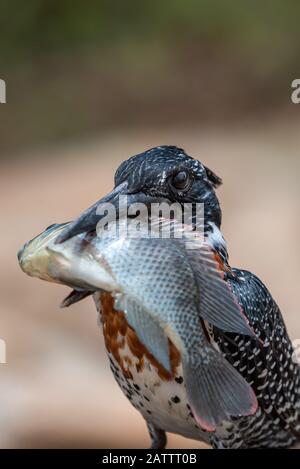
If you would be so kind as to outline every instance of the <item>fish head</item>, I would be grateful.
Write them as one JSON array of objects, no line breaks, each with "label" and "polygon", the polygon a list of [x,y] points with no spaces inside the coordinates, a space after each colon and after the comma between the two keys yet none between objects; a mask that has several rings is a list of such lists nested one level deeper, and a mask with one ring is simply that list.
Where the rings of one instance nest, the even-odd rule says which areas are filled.
[{"label": "fish head", "polygon": [[69,223],[63,223],[61,224],[53,224],[46,228],[44,231],[25,243],[22,248],[18,252],[18,258],[20,267],[27,275],[51,282],[62,283],[57,279],[53,278],[49,269],[51,261],[51,257],[48,248],[49,244],[64,230]]},{"label": "fish head", "polygon": [[93,291],[100,290],[111,291],[116,288],[114,280],[105,261],[102,256],[98,246],[93,243],[93,237],[83,233],[67,241],[63,246],[54,242],[63,231],[69,223],[51,225],[43,232],[25,244],[18,253],[18,257],[20,266],[23,271],[30,276],[51,282],[67,285],[77,290]]}]

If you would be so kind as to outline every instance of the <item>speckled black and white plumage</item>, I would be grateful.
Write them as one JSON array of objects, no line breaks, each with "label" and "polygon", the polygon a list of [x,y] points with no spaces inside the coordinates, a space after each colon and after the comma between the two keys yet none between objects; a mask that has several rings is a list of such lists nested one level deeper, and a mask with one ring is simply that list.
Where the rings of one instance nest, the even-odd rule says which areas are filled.
[{"label": "speckled black and white plumage", "polygon": [[232,269],[232,273],[227,276],[227,280],[231,288],[254,330],[263,343],[260,347],[253,339],[243,336],[225,333],[214,328],[212,332],[214,339],[227,359],[251,385],[255,391],[259,404],[259,409],[255,416],[235,420],[234,430],[221,441],[213,438],[213,443],[216,447],[224,445],[231,447],[289,447],[300,438],[300,373],[298,364],[293,361],[293,349],[280,310],[265,286],[257,277],[249,272],[236,269]]}]

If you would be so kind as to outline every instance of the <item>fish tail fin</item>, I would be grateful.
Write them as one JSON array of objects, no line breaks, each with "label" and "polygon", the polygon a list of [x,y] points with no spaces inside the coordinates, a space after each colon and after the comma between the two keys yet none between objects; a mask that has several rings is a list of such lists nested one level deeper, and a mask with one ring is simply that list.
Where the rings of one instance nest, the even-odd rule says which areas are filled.
[{"label": "fish tail fin", "polygon": [[256,411],[258,406],[256,396],[252,388],[240,374],[227,362],[223,356],[213,349],[209,351],[214,353],[214,357],[206,362],[193,365],[187,362],[183,364],[184,377],[187,391],[188,400],[192,410],[195,419],[200,426],[207,431],[212,432],[223,420],[228,420],[232,417],[253,415]]}]

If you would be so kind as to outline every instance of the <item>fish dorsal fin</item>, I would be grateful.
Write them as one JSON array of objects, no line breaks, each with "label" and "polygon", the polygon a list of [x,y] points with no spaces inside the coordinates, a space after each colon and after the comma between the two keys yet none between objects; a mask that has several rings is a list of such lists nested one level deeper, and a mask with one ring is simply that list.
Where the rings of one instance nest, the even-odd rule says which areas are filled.
[{"label": "fish dorsal fin", "polygon": [[158,321],[156,320],[138,304],[138,302],[133,299],[119,293],[116,297],[114,306],[116,310],[123,311],[129,324],[134,330],[141,342],[159,363],[164,367],[166,371],[171,372],[171,366],[169,352],[169,344],[168,339]]}]

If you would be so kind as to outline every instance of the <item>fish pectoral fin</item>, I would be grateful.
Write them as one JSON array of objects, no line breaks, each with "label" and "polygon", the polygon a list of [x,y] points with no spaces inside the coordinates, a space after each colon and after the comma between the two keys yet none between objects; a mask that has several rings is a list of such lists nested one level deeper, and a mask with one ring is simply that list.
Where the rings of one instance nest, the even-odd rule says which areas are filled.
[{"label": "fish pectoral fin", "polygon": [[222,355],[215,351],[216,357],[204,365],[191,366],[183,360],[183,371],[187,392],[188,400],[192,410],[195,419],[202,428],[210,432],[215,431],[216,427],[224,420],[228,420],[232,417],[253,415],[256,411],[258,406],[256,396],[252,388],[246,381],[225,359]]},{"label": "fish pectoral fin", "polygon": [[78,302],[94,293],[93,291],[86,291],[72,290],[70,294],[66,296],[62,302],[61,301],[60,307],[63,308],[71,306],[73,304]]},{"label": "fish pectoral fin", "polygon": [[129,324],[134,330],[140,341],[159,363],[164,367],[166,371],[171,372],[171,366],[169,350],[169,344],[168,339],[158,321],[154,318],[134,300],[128,298],[124,295],[118,295],[115,300],[115,309],[123,311]]},{"label": "fish pectoral fin", "polygon": [[224,274],[219,268],[216,260],[214,259],[212,249],[207,245],[203,244],[200,248],[190,251],[186,251],[193,268],[198,286],[199,292],[199,313],[202,318],[222,330],[246,335],[256,337],[256,336],[247,319],[242,309],[227,283],[224,279]]},{"label": "fish pectoral fin", "polygon": [[206,320],[213,325],[224,331],[247,335],[256,338],[256,336],[240,306],[234,296],[226,282],[217,278],[209,278],[210,276],[206,280],[206,285],[203,285],[202,294],[200,300],[200,314],[203,319]]}]

